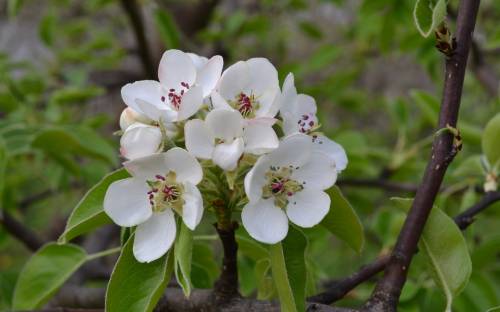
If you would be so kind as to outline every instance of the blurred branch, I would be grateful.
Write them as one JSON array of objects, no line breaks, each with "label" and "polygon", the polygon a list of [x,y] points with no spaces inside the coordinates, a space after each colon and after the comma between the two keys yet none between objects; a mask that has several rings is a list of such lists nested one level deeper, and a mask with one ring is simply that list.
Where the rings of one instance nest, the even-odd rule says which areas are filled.
[{"label": "blurred branch", "polygon": [[307,301],[325,304],[330,304],[343,298],[350,291],[362,283],[370,279],[377,274],[384,270],[385,267],[389,261],[390,257],[385,255],[380,257],[373,262],[361,267],[358,271],[347,277],[341,280],[336,281],[325,291],[314,296],[309,297]]},{"label": "blurred branch", "polygon": [[7,211],[3,210],[4,211],[0,211],[0,223],[5,229],[8,232],[14,237],[23,243],[26,247],[32,251],[36,251],[44,244],[42,240],[41,241],[38,235],[18,221]]},{"label": "blurred branch", "polygon": [[[401,230],[396,244],[392,252],[390,260],[386,267],[384,276],[377,284],[375,290],[362,310],[369,311],[380,311],[389,312],[396,311],[402,288],[406,281],[409,266],[413,256],[417,249],[417,245],[439,190],[447,168],[459,149],[456,137],[450,132],[439,134],[434,140],[431,157],[428,162],[424,175],[404,224]],[[461,0],[457,18],[456,47],[446,59],[446,65],[444,91],[439,116],[438,130],[450,127],[456,127],[458,116],[465,72],[479,5],[479,0]]]},{"label": "blurred branch", "polygon": [[409,183],[399,182],[394,182],[383,179],[363,179],[349,178],[339,179],[336,184],[339,186],[354,187],[380,188],[388,191],[395,192],[405,192],[414,193],[417,191],[418,185]]},{"label": "blurred branch", "polygon": [[145,32],[145,27],[141,15],[141,9],[136,0],[120,0],[122,6],[130,22],[133,29],[136,40],[138,53],[146,76],[151,79],[154,79],[157,75],[156,71],[156,67],[152,59],[151,49],[146,37]]},{"label": "blurred branch", "polygon": [[455,217],[454,219],[459,228],[462,230],[466,229],[468,226],[474,222],[474,217],[488,207],[494,203],[500,200],[500,190],[495,192],[487,192],[478,203],[469,208]]}]

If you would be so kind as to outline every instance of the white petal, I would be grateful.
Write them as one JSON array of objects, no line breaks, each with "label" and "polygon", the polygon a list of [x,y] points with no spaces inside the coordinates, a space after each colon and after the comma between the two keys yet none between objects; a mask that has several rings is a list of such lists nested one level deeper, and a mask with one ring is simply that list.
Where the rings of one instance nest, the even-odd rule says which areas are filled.
[{"label": "white petal", "polygon": [[178,114],[176,121],[181,121],[187,119],[196,113],[199,109],[203,103],[202,87],[198,86],[193,86],[183,95],[181,101]]},{"label": "white petal", "polygon": [[243,132],[243,119],[240,113],[234,110],[214,109],[207,114],[205,121],[206,125],[212,132],[215,137],[224,140],[224,142],[232,142],[236,138],[241,137]]},{"label": "white petal", "polygon": [[200,165],[196,159],[185,150],[181,148],[175,147],[166,152],[152,155],[132,160],[124,163],[124,166],[131,175],[145,179],[153,179],[156,174],[164,175],[173,170],[176,174],[177,181],[181,183],[188,181],[196,185],[202,180],[202,170]]},{"label": "white petal", "polygon": [[325,153],[318,151],[313,151],[308,161],[297,169],[293,171],[292,178],[301,183],[306,188],[312,188],[322,190],[330,188],[335,182],[337,178],[337,171],[335,165],[335,161]]},{"label": "white petal", "polygon": [[205,159],[211,159],[214,147],[214,141],[215,139],[212,133],[212,131],[205,126],[205,122],[199,119],[193,119],[195,120],[190,120],[185,124],[184,131],[186,147],[189,153],[193,155],[198,158]]},{"label": "white petal", "polygon": [[159,148],[162,142],[162,133],[158,127],[150,126],[139,123],[136,123],[127,128],[127,129],[122,136],[120,142],[121,147],[120,149],[122,156],[128,159],[134,159],[150,155],[159,152]]},{"label": "white petal", "polygon": [[203,200],[200,192],[197,187],[187,181],[184,185],[183,201],[185,202],[182,208],[182,215],[183,221],[189,229],[194,230],[201,220],[203,213]]},{"label": "white petal", "polygon": [[294,84],[294,77],[292,73],[289,73],[286,78],[283,84],[281,100],[280,107],[280,112],[282,113],[287,112],[291,113],[296,101],[297,97],[297,91]]},{"label": "white petal", "polygon": [[165,103],[161,103],[161,105],[154,105],[141,99],[136,99],[136,105],[139,110],[145,115],[152,120],[159,122],[172,122],[177,120],[178,112],[171,108],[170,104]]},{"label": "white petal", "polygon": [[156,213],[148,220],[138,226],[135,232],[134,238],[133,253],[138,262],[151,262],[163,256],[170,248],[175,240],[176,230],[175,218],[171,209],[166,209],[164,212]]},{"label": "white petal", "polygon": [[219,82],[218,91],[223,98],[227,100],[234,100],[236,96],[240,94],[246,87],[248,83],[249,79],[249,71],[247,63],[242,61],[239,61],[226,69],[223,74]]},{"label": "white petal", "polygon": [[292,166],[294,167],[301,166],[306,163],[311,153],[313,145],[310,139],[307,135],[301,134],[294,134],[284,138],[280,143],[279,147],[268,154],[269,158],[271,164],[275,166]]},{"label": "white petal", "polygon": [[252,168],[246,175],[244,181],[245,192],[248,198],[251,202],[256,201],[260,199],[262,195],[262,189],[267,180],[265,175],[266,171],[270,169],[269,159],[267,155],[262,155],[257,161]]},{"label": "white petal", "polygon": [[286,137],[287,136],[296,133],[300,133],[300,127],[298,123],[300,119],[300,116],[296,116],[296,115],[288,111],[282,111],[281,114],[283,121],[283,131]]},{"label": "white petal", "polygon": [[272,199],[262,200],[254,203],[250,202],[243,208],[241,216],[243,225],[252,238],[264,243],[274,244],[282,240],[286,237],[288,230],[288,219],[283,211],[279,208],[275,206]]},{"label": "white petal", "polygon": [[286,210],[289,220],[299,226],[308,228],[317,224],[325,217],[329,210],[330,206],[330,198],[324,191],[309,189],[305,189],[289,197],[289,203],[286,208]]},{"label": "white petal", "polygon": [[163,89],[158,81],[150,80],[143,80],[141,81],[137,81],[133,83],[129,83],[122,87],[121,92],[122,98],[125,103],[139,113],[143,113],[148,117],[152,119],[157,120],[156,116],[149,116],[147,112],[142,110],[138,104],[138,100],[158,108],[165,104],[161,100],[165,93]]},{"label": "white petal", "polygon": [[198,55],[194,53],[186,53],[191,59],[193,63],[197,70],[199,70],[208,62],[208,58],[201,56]]},{"label": "white petal", "polygon": [[195,157],[194,157],[185,150],[181,148],[176,147],[169,150],[165,153],[165,161],[168,168],[176,173],[176,180],[181,183],[189,182],[195,185],[197,185],[202,179],[203,174],[201,166]]},{"label": "white petal", "polygon": [[[258,95],[263,95],[266,91],[271,90],[275,92],[279,90],[279,83],[277,70],[269,60],[265,58],[253,58],[246,61],[248,68],[249,76],[249,80],[245,91]],[[274,94],[273,99],[274,101]]]},{"label": "white petal", "polygon": [[213,153],[212,160],[218,166],[226,171],[231,171],[235,169],[237,165],[239,159],[243,153],[244,149],[244,143],[242,138],[238,138],[231,143],[222,143],[216,145]]},{"label": "white petal", "polygon": [[275,132],[271,126],[264,125],[257,123],[253,123],[246,126],[243,133],[243,138],[245,142],[245,152],[254,154],[258,155],[269,152],[279,146],[279,141],[277,136]]},{"label": "white petal", "polygon": [[308,95],[303,94],[299,94],[297,97],[295,102],[292,108],[292,112],[295,114],[300,116],[305,115],[315,115],[317,110],[317,108],[316,103],[314,98]]},{"label": "white petal", "polygon": [[269,89],[257,96],[259,104],[259,109],[254,114],[258,117],[271,117],[269,118],[275,117],[279,109],[276,97],[279,95],[279,89]]},{"label": "white petal", "polygon": [[147,193],[150,189],[144,180],[136,178],[128,178],[113,182],[107,189],[103,203],[103,207],[108,216],[118,225],[128,227],[137,225],[147,220],[152,214],[152,212]]},{"label": "white petal", "polygon": [[196,83],[203,87],[203,97],[208,96],[216,86],[221,76],[223,65],[223,58],[218,55],[213,57],[198,71],[197,76]]},{"label": "white petal", "polygon": [[252,125],[256,124],[269,126],[271,127],[275,124],[277,120],[276,118],[264,117],[260,117],[251,119],[246,119],[245,118],[244,123],[245,126]]},{"label": "white petal", "polygon": [[323,152],[330,156],[335,162],[336,168],[339,173],[347,167],[348,161],[346,153],[342,146],[323,135],[318,135],[317,137],[312,139],[314,144],[314,148]]},{"label": "white petal", "polygon": [[130,107],[126,107],[122,112],[120,116],[119,124],[122,131],[124,131],[130,126],[134,123],[139,122],[145,124],[150,124],[152,121],[148,118]]},{"label": "white petal", "polygon": [[219,109],[234,110],[227,102],[217,91],[213,91],[211,94],[211,100],[213,109]]},{"label": "white petal", "polygon": [[165,52],[160,61],[158,72],[159,81],[166,90],[173,88],[179,91],[181,86],[181,82],[186,82],[189,86],[193,85],[196,79],[196,69],[189,55],[181,51],[172,49]]}]

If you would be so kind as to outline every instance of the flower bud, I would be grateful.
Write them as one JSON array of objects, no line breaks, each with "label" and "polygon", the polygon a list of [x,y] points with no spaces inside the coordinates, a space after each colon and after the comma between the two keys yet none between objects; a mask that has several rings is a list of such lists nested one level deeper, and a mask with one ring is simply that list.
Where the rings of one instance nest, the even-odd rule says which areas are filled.
[{"label": "flower bud", "polygon": [[150,124],[151,120],[145,116],[136,111],[129,107],[127,107],[122,111],[119,122],[121,130],[124,131],[131,125],[134,123],[139,122],[145,124]]}]

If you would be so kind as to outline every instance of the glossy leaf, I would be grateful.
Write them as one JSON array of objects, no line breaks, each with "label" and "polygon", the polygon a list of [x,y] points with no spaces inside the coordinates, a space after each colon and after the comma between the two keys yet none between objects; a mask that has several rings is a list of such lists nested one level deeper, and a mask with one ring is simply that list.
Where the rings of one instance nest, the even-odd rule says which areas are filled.
[{"label": "glossy leaf", "polygon": [[[467,245],[464,237],[452,218],[451,218],[438,208],[434,207],[431,212],[423,231],[421,238],[418,245],[419,249],[429,265],[431,275],[436,284],[441,288],[445,295],[446,299],[446,311],[451,311],[451,305],[453,300],[464,288],[468,283],[472,270],[472,264]],[[393,200],[402,208],[409,210],[413,199],[404,199],[398,198]]]},{"label": "glossy leaf", "polygon": [[25,265],[18,279],[15,290],[13,300],[13,310],[30,310],[42,306],[58,289],[86,260],[87,256],[84,250],[77,246],[68,244],[66,245],[48,244],[43,247],[32,256]]},{"label": "glossy leaf", "polygon": [[128,172],[122,168],[111,173],[106,176],[98,183],[87,192],[77,205],[68,219],[65,231],[59,238],[59,242],[66,242],[78,236],[91,230],[106,224],[112,223],[111,219],[106,214],[103,210],[103,202],[105,194],[109,185],[115,181],[129,177]]},{"label": "glossy leaf", "polygon": [[414,9],[413,13],[414,21],[418,30],[422,36],[427,37],[439,26],[444,19],[446,14],[446,10],[447,0],[417,0]]},{"label": "glossy leaf", "polygon": [[498,163],[500,163],[500,143],[499,145],[500,137],[500,112],[488,122],[484,130],[482,138],[482,146],[483,152],[486,156],[489,162],[492,167],[496,165],[499,166]]},{"label": "glossy leaf", "polygon": [[191,276],[191,268],[193,248],[193,236],[191,230],[183,223],[185,222],[179,221],[179,227],[178,236],[175,242],[175,275],[178,282],[181,286],[186,297],[189,297],[192,289]]},{"label": "glossy leaf", "polygon": [[291,225],[287,236],[282,242],[269,246],[271,266],[274,283],[277,290],[280,301],[282,311],[305,311],[305,305],[306,270],[305,259],[305,250],[307,246],[307,240],[301,231]]},{"label": "glossy leaf", "polygon": [[338,187],[335,186],[327,191],[331,199],[331,206],[329,212],[321,222],[320,224],[333,234],[345,242],[358,253],[362,250],[364,243],[364,233],[363,226],[357,215],[351,205],[343,195]]},{"label": "glossy leaf", "polygon": [[161,296],[170,279],[173,269],[173,256],[171,252],[152,262],[148,263],[139,263],[135,258],[133,254],[133,235],[127,242],[124,247],[112,273],[106,292],[105,310],[109,312],[129,311],[134,312],[149,312],[153,310]]}]

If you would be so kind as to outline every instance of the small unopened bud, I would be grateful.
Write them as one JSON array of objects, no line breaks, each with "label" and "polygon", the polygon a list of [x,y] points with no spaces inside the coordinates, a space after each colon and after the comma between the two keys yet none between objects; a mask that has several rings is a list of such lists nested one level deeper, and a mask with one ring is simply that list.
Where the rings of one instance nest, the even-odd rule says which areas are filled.
[{"label": "small unopened bud", "polygon": [[436,40],[436,48],[448,57],[451,57],[455,51],[456,47],[456,38],[452,37],[451,33],[449,29],[445,23],[443,23],[435,30]]},{"label": "small unopened bud", "polygon": [[120,116],[120,120],[119,122],[121,130],[124,131],[131,125],[134,123],[139,122],[145,124],[151,124],[152,121],[148,118],[129,107],[126,107],[122,112]]},{"label": "small unopened bud", "polygon": [[486,180],[483,187],[484,187],[484,191],[487,192],[497,191],[498,187],[497,178],[495,174],[493,173],[488,173],[486,176]]}]

